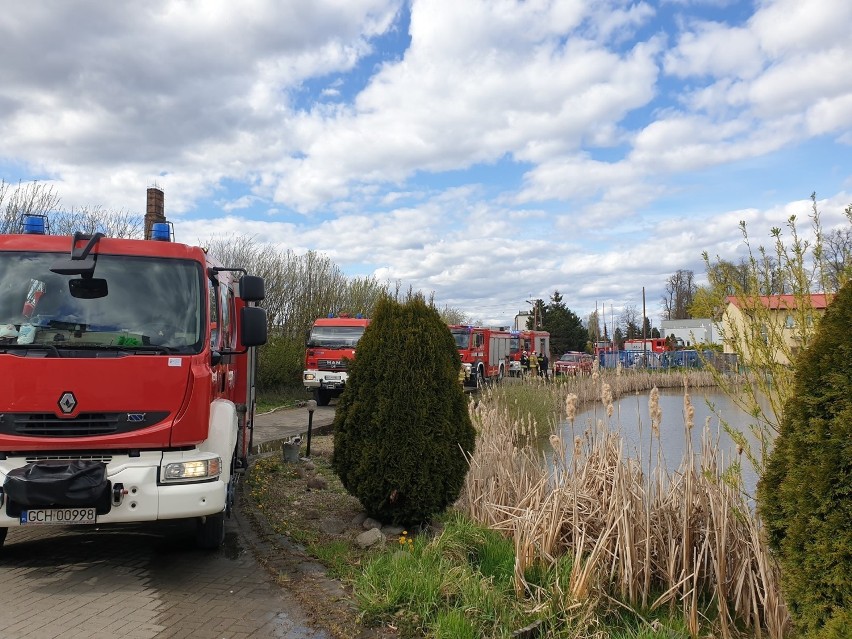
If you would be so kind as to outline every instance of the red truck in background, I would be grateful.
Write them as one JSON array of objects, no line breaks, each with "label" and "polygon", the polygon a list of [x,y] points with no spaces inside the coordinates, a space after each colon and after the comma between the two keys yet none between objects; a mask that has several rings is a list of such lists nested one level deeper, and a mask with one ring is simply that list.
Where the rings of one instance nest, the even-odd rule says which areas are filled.
[{"label": "red truck in background", "polygon": [[255,347],[266,342],[266,313],[255,304],[264,298],[264,280],[216,263],[202,248],[172,242],[169,223],[153,224],[152,239],[113,239],[101,235],[51,236],[43,215],[24,219],[21,233],[0,236],[0,544],[10,528],[57,524],[108,524],[187,518],[196,519],[198,546],[216,549],[224,540],[224,518],[231,513],[237,472],[246,465],[251,443],[255,401]]},{"label": "red truck in background", "polygon": [[465,378],[464,385],[475,387],[480,385],[487,381],[499,381],[504,375],[508,374],[512,336],[507,330],[493,328],[457,325],[450,325],[449,329],[455,340],[461,359]]},{"label": "red truck in background", "polygon": [[371,320],[358,316],[340,315],[316,319],[308,335],[303,376],[303,385],[313,396],[319,406],[327,406],[331,399],[339,396],[344,390],[348,376],[348,361],[354,359],[356,346]]},{"label": "red truck in background", "polygon": [[662,353],[669,350],[669,346],[665,338],[648,338],[644,339],[629,339],[624,341],[624,350],[634,352],[643,352]]},{"label": "red truck in background", "polygon": [[547,354],[549,360],[551,360],[550,347],[550,337],[549,332],[545,331],[529,330],[522,330],[518,331],[511,331],[511,347],[509,373],[512,376],[519,376],[522,374],[521,363],[521,355],[525,352],[528,354],[532,352]]}]

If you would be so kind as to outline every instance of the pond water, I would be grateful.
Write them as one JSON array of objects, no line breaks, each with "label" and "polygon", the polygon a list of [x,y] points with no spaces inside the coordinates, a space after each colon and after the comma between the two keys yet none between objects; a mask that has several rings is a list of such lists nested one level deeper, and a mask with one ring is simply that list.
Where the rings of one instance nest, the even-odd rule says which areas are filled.
[{"label": "pond water", "polygon": [[[693,451],[700,451],[702,435],[708,416],[712,441],[718,441],[717,448],[724,456],[725,467],[730,465],[730,461],[738,458],[736,446],[721,425],[722,419],[733,428],[744,432],[750,442],[755,443],[755,438],[750,434],[749,425],[755,421],[716,387],[690,389],[690,399],[695,411],[691,436]],[[651,421],[649,413],[649,393],[627,395],[614,402],[614,414],[609,420],[601,403],[590,405],[584,410],[578,410],[574,423],[574,432],[579,435],[589,426],[602,419],[612,431],[620,428],[624,437],[627,454],[645,460],[643,465],[646,469],[651,439]],[[660,389],[659,400],[662,413],[659,442],[668,470],[673,471],[681,464],[685,450],[686,436],[683,389]],[[741,460],[743,485],[747,494],[754,496],[758,476],[750,463],[743,454]],[[571,442],[571,425],[566,423],[562,425],[564,441]],[[656,458],[658,444],[655,439],[652,455]]]}]

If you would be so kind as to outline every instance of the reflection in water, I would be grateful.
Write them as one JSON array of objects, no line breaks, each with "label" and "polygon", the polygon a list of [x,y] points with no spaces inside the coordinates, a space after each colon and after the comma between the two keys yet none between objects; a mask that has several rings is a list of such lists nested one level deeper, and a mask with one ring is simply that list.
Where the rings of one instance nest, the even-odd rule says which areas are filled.
[{"label": "reflection in water", "polygon": [[[698,388],[690,390],[691,402],[695,410],[694,425],[691,434],[693,451],[700,451],[703,430],[709,417],[711,440],[718,440],[719,459],[728,467],[733,459],[741,463],[744,488],[748,495],[754,496],[758,476],[744,454],[738,456],[736,446],[721,426],[721,420],[746,434],[748,440],[755,446],[756,442],[748,427],[754,420],[737,406],[723,393],[716,388]],[[643,460],[643,468],[647,469],[651,439],[650,434],[649,393],[625,396],[614,402],[615,413],[608,422],[605,410],[599,402],[578,412],[574,424],[574,430],[578,435],[599,420],[603,420],[613,430],[621,428],[626,447],[625,453]],[[672,472],[680,465],[685,451],[686,434],[683,391],[679,389],[660,389],[659,396],[662,419],[660,430],[659,445],[668,470]],[[567,442],[572,440],[571,425],[567,423],[563,425],[563,436]],[[653,443],[653,456],[656,460],[658,445],[656,439]]]}]

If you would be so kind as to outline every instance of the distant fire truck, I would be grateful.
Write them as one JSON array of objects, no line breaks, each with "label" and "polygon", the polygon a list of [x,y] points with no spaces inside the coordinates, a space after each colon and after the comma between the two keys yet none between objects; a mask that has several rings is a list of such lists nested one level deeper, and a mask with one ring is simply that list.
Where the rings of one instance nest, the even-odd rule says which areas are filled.
[{"label": "distant fire truck", "polygon": [[519,376],[521,373],[521,356],[525,350],[527,354],[534,352],[547,354],[549,360],[551,360],[550,345],[550,337],[549,332],[544,331],[524,330],[511,332],[511,347],[510,357],[509,374],[513,376]]},{"label": "distant fire truck", "polygon": [[264,298],[264,280],[216,263],[202,248],[172,242],[170,224],[154,223],[150,240],[110,239],[100,233],[51,236],[45,216],[27,216],[19,234],[0,235],[0,527],[0,544],[11,527],[81,524],[109,524],[185,518],[196,519],[198,546],[216,549],[224,540],[224,518],[233,504],[236,472],[248,462],[255,405],[255,348],[266,342],[266,313],[254,304]]},{"label": "distant fire truck", "polygon": [[348,362],[354,359],[356,346],[371,320],[359,316],[340,315],[316,319],[308,336],[303,381],[305,387],[313,396],[319,406],[327,406],[331,399],[339,396],[344,390],[348,376]]},{"label": "distant fire truck", "polygon": [[647,338],[645,339],[633,339],[625,340],[624,345],[624,351],[641,352],[646,352],[661,353],[669,350],[666,338]]},{"label": "distant fire truck", "polygon": [[449,329],[454,338],[459,351],[465,376],[465,385],[476,387],[489,380],[497,382],[508,373],[510,358],[512,335],[507,331],[502,329],[457,325],[451,325]]}]

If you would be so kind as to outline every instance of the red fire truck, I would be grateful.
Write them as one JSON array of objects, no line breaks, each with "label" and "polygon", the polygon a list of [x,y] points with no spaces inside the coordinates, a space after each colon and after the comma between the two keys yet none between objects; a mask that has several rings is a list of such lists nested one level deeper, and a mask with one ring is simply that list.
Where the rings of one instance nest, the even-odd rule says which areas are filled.
[{"label": "red fire truck", "polygon": [[549,360],[552,360],[550,350],[550,337],[549,332],[545,331],[530,330],[512,331],[509,374],[513,376],[521,376],[521,356],[524,351],[528,354],[533,351],[547,354]]},{"label": "red fire truck", "polygon": [[46,217],[25,218],[22,234],[0,236],[0,544],[10,528],[57,524],[108,524],[186,518],[196,519],[198,546],[215,549],[224,540],[224,516],[231,514],[237,470],[246,466],[253,428],[255,347],[267,341],[266,312],[255,304],[264,298],[264,280],[216,263],[203,249],[173,242],[169,223],[154,224],[150,240],[112,239],[101,235],[50,236]]},{"label": "red fire truck", "polygon": [[497,382],[508,373],[510,358],[511,341],[512,335],[507,331],[502,329],[457,325],[451,325],[449,328],[454,338],[460,354],[465,376],[465,385],[476,387],[489,380]]},{"label": "red fire truck", "polygon": [[354,359],[356,345],[371,320],[358,316],[341,315],[316,319],[308,336],[303,383],[306,389],[312,393],[319,406],[327,406],[331,399],[339,396],[343,392],[348,376],[347,369],[348,361]]},{"label": "red fire truck", "polygon": [[644,339],[633,339],[625,340],[624,345],[624,351],[661,353],[668,350],[667,340],[664,338],[648,338]]}]

